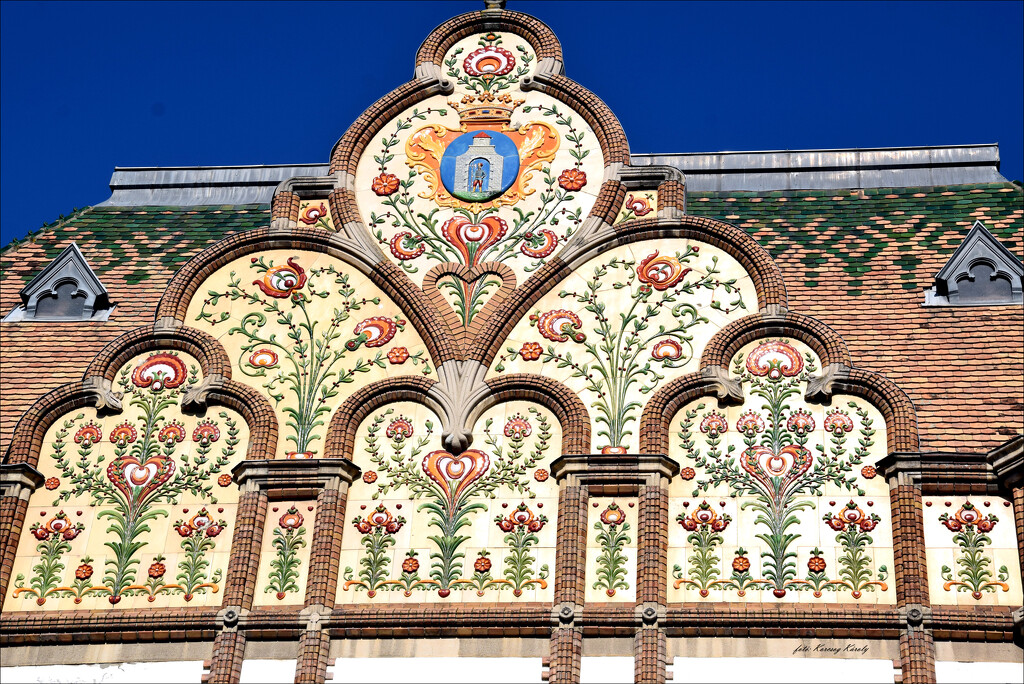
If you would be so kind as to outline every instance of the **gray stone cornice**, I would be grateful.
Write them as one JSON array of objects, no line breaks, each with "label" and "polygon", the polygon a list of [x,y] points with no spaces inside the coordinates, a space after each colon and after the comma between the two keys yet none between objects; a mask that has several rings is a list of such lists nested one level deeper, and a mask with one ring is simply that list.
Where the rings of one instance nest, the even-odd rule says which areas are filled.
[{"label": "gray stone cornice", "polygon": [[348,459],[290,459],[286,460],[246,460],[239,463],[231,470],[235,482],[244,490],[285,491],[297,495],[304,491],[314,493],[321,489],[341,489],[347,486],[361,474],[361,469]]},{"label": "gray stone cornice", "polygon": [[0,497],[13,497],[27,500],[33,491],[43,485],[45,479],[41,472],[27,463],[15,463],[11,464],[0,464]]},{"label": "gray stone cornice", "polygon": [[680,467],[676,461],[663,454],[567,454],[556,459],[551,466],[551,473],[560,484],[567,477],[583,485],[643,485],[651,483],[652,478],[663,478],[670,479],[679,473]]},{"label": "gray stone cornice", "polygon": [[987,459],[994,475],[1003,489],[1010,490],[1024,485],[1024,436],[1019,435],[1012,438],[1003,444],[988,452]]}]

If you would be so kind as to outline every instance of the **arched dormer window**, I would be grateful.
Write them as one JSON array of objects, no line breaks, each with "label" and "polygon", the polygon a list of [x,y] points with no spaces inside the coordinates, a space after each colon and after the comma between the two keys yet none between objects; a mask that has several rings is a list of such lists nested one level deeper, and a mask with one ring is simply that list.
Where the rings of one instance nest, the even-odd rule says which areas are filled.
[{"label": "arched dormer window", "polygon": [[934,288],[926,291],[924,306],[980,306],[1024,303],[1022,292],[1022,279],[1024,275],[1024,265],[1004,246],[978,221],[958,248],[936,276]]},{"label": "arched dormer window", "polygon": [[76,244],[72,243],[57,257],[29,282],[20,292],[22,303],[16,307],[4,318],[4,322],[10,322],[34,320],[41,321],[67,321],[106,320],[113,307],[106,289],[93,272]]}]

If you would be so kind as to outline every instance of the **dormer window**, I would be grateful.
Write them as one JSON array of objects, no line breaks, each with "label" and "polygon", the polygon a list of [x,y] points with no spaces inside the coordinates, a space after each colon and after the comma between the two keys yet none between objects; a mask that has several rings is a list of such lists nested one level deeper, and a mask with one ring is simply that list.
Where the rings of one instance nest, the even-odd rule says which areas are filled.
[{"label": "dormer window", "polygon": [[936,276],[934,288],[926,291],[924,306],[986,306],[1024,303],[1022,284],[1024,277],[1024,265],[1004,246],[978,220],[963,242]]},{"label": "dormer window", "polygon": [[29,321],[67,321],[106,320],[113,306],[109,300],[108,292],[93,272],[76,244],[72,243],[20,291],[21,303],[4,318],[4,322]]}]

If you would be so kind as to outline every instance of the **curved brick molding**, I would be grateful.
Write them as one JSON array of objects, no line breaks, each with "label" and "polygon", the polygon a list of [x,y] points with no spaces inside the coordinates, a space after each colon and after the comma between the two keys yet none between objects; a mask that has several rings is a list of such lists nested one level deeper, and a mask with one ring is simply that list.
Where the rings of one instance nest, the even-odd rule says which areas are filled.
[{"label": "curved brick molding", "polygon": [[[726,223],[694,216],[683,216],[676,218],[643,219],[625,222],[613,230],[596,231],[588,235],[586,240],[574,238],[573,242],[550,259],[529,278],[488,318],[467,357],[488,366],[500,351],[507,337],[522,317],[528,313],[531,307],[565,278],[592,258],[618,246],[648,240],[660,240],[668,238],[684,238],[698,240],[716,246],[735,258],[749,274],[757,292],[759,310],[779,310],[786,306],[787,296],[781,273],[766,251],[745,232]],[[824,335],[828,328],[822,325]]]},{"label": "curved brick molding", "polygon": [[564,385],[545,377],[522,374],[511,374],[485,381],[488,392],[469,414],[467,424],[471,430],[477,418],[490,408],[502,402],[518,400],[535,402],[551,411],[559,421],[562,432],[561,454],[586,452],[590,449],[591,433],[591,421],[585,405],[577,394]]},{"label": "curved brick molding", "polygon": [[853,365],[846,345],[841,336],[825,324],[813,318],[792,311],[776,311],[749,315],[730,323],[720,330],[705,347],[700,364],[701,368],[712,366],[728,367],[736,353],[744,346],[756,340],[771,337],[788,337],[804,342],[818,355],[824,369],[833,364],[841,364],[848,368]]},{"label": "curved brick molding", "polygon": [[161,349],[182,351],[194,357],[199,363],[204,376],[218,375],[226,379],[231,379],[231,362],[226,352],[217,340],[205,332],[185,326],[172,328],[150,324],[131,330],[107,344],[90,363],[82,377],[87,378],[94,377],[114,381],[118,370],[132,358],[146,352]]},{"label": "curved brick molding", "polygon": [[308,251],[327,254],[343,261],[368,277],[402,310],[427,346],[428,352],[437,365],[458,356],[458,346],[447,325],[426,296],[399,267],[386,259],[376,263],[369,263],[356,244],[342,235],[304,226],[297,226],[285,229],[260,228],[230,236],[206,249],[184,265],[170,281],[158,306],[156,316],[157,325],[167,327],[184,324],[189,304],[207,278],[223,266],[235,260],[255,253],[278,249]]},{"label": "curved brick molding", "polygon": [[402,376],[372,383],[362,388],[348,398],[335,413],[331,420],[328,428],[324,450],[324,457],[331,459],[351,459],[353,455],[357,430],[365,418],[378,408],[387,404],[407,401],[422,404],[437,414],[440,419],[445,420],[445,410],[438,402],[428,395],[429,390],[438,382],[418,376]]}]

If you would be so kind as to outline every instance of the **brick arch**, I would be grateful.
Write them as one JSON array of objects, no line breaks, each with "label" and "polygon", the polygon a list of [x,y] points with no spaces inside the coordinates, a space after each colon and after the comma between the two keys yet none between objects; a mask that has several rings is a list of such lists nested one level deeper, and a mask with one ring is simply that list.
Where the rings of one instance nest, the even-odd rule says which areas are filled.
[{"label": "brick arch", "polygon": [[500,351],[508,334],[536,302],[557,286],[559,282],[588,261],[615,247],[643,241],[653,241],[668,238],[685,238],[697,240],[716,246],[735,258],[750,276],[757,292],[759,308],[784,308],[788,300],[780,270],[765,250],[745,232],[729,224],[707,218],[685,215],[678,218],[641,219],[626,222],[616,227],[614,232],[606,232],[574,252],[569,262],[558,253],[535,272],[513,293],[482,327],[476,343],[470,351],[469,358],[488,366]]},{"label": "brick arch", "polygon": [[591,423],[587,408],[578,395],[563,384],[545,377],[526,374],[512,374],[485,381],[490,391],[468,414],[467,427],[471,430],[482,414],[493,406],[510,401],[527,401],[539,404],[552,412],[560,423],[562,432],[561,454],[583,454],[591,452]]},{"label": "brick arch", "polygon": [[705,348],[700,361],[700,369],[715,365],[727,369],[734,355],[745,345],[756,340],[771,337],[786,337],[798,340],[808,345],[820,358],[823,367],[833,364],[842,364],[849,369],[853,364],[845,342],[839,334],[821,321],[799,313],[787,311],[779,314],[753,314],[730,323],[716,333]]},{"label": "brick arch", "polygon": [[447,413],[441,403],[427,393],[438,382],[418,376],[402,376],[378,381],[365,386],[349,397],[335,413],[331,419],[326,436],[324,454],[324,458],[341,458],[353,460],[356,436],[356,432],[361,424],[373,411],[388,404],[402,402],[413,402],[418,403],[430,409],[444,422],[448,421]]},{"label": "brick arch", "polygon": [[157,307],[156,322],[171,318],[184,324],[188,306],[207,278],[220,268],[236,259],[259,252],[278,249],[308,251],[327,254],[343,261],[365,275],[399,307],[422,338],[435,365],[459,357],[460,351],[445,322],[426,296],[399,267],[387,259],[371,264],[347,241],[341,240],[338,235],[319,229],[302,226],[295,226],[284,230],[263,227],[229,236],[204,250],[189,261],[172,277]]},{"label": "brick arch", "polygon": [[[562,49],[558,38],[548,26],[538,19],[522,13],[504,10],[496,11],[471,12],[457,16],[437,26],[426,38],[417,51],[416,64],[432,63],[441,66],[445,54],[458,41],[481,31],[496,30],[510,31],[526,39],[536,51],[538,60],[548,58],[563,61]],[[495,28],[495,24],[500,24],[500,29]]]},{"label": "brick arch", "polygon": [[644,407],[640,423],[639,453],[656,453],[667,454],[670,446],[669,437],[671,433],[671,421],[682,407],[693,400],[706,396],[714,396],[716,388],[713,380],[705,377],[698,373],[691,373],[675,379],[655,391]]},{"label": "brick arch", "polygon": [[171,329],[157,329],[152,324],[128,331],[106,345],[91,362],[84,373],[84,378],[97,377],[112,381],[120,368],[132,358],[140,354],[157,349],[168,349],[185,352],[196,358],[200,364],[204,377],[218,375],[226,379],[231,379],[231,362],[225,350],[217,340],[205,332],[187,327]]}]

